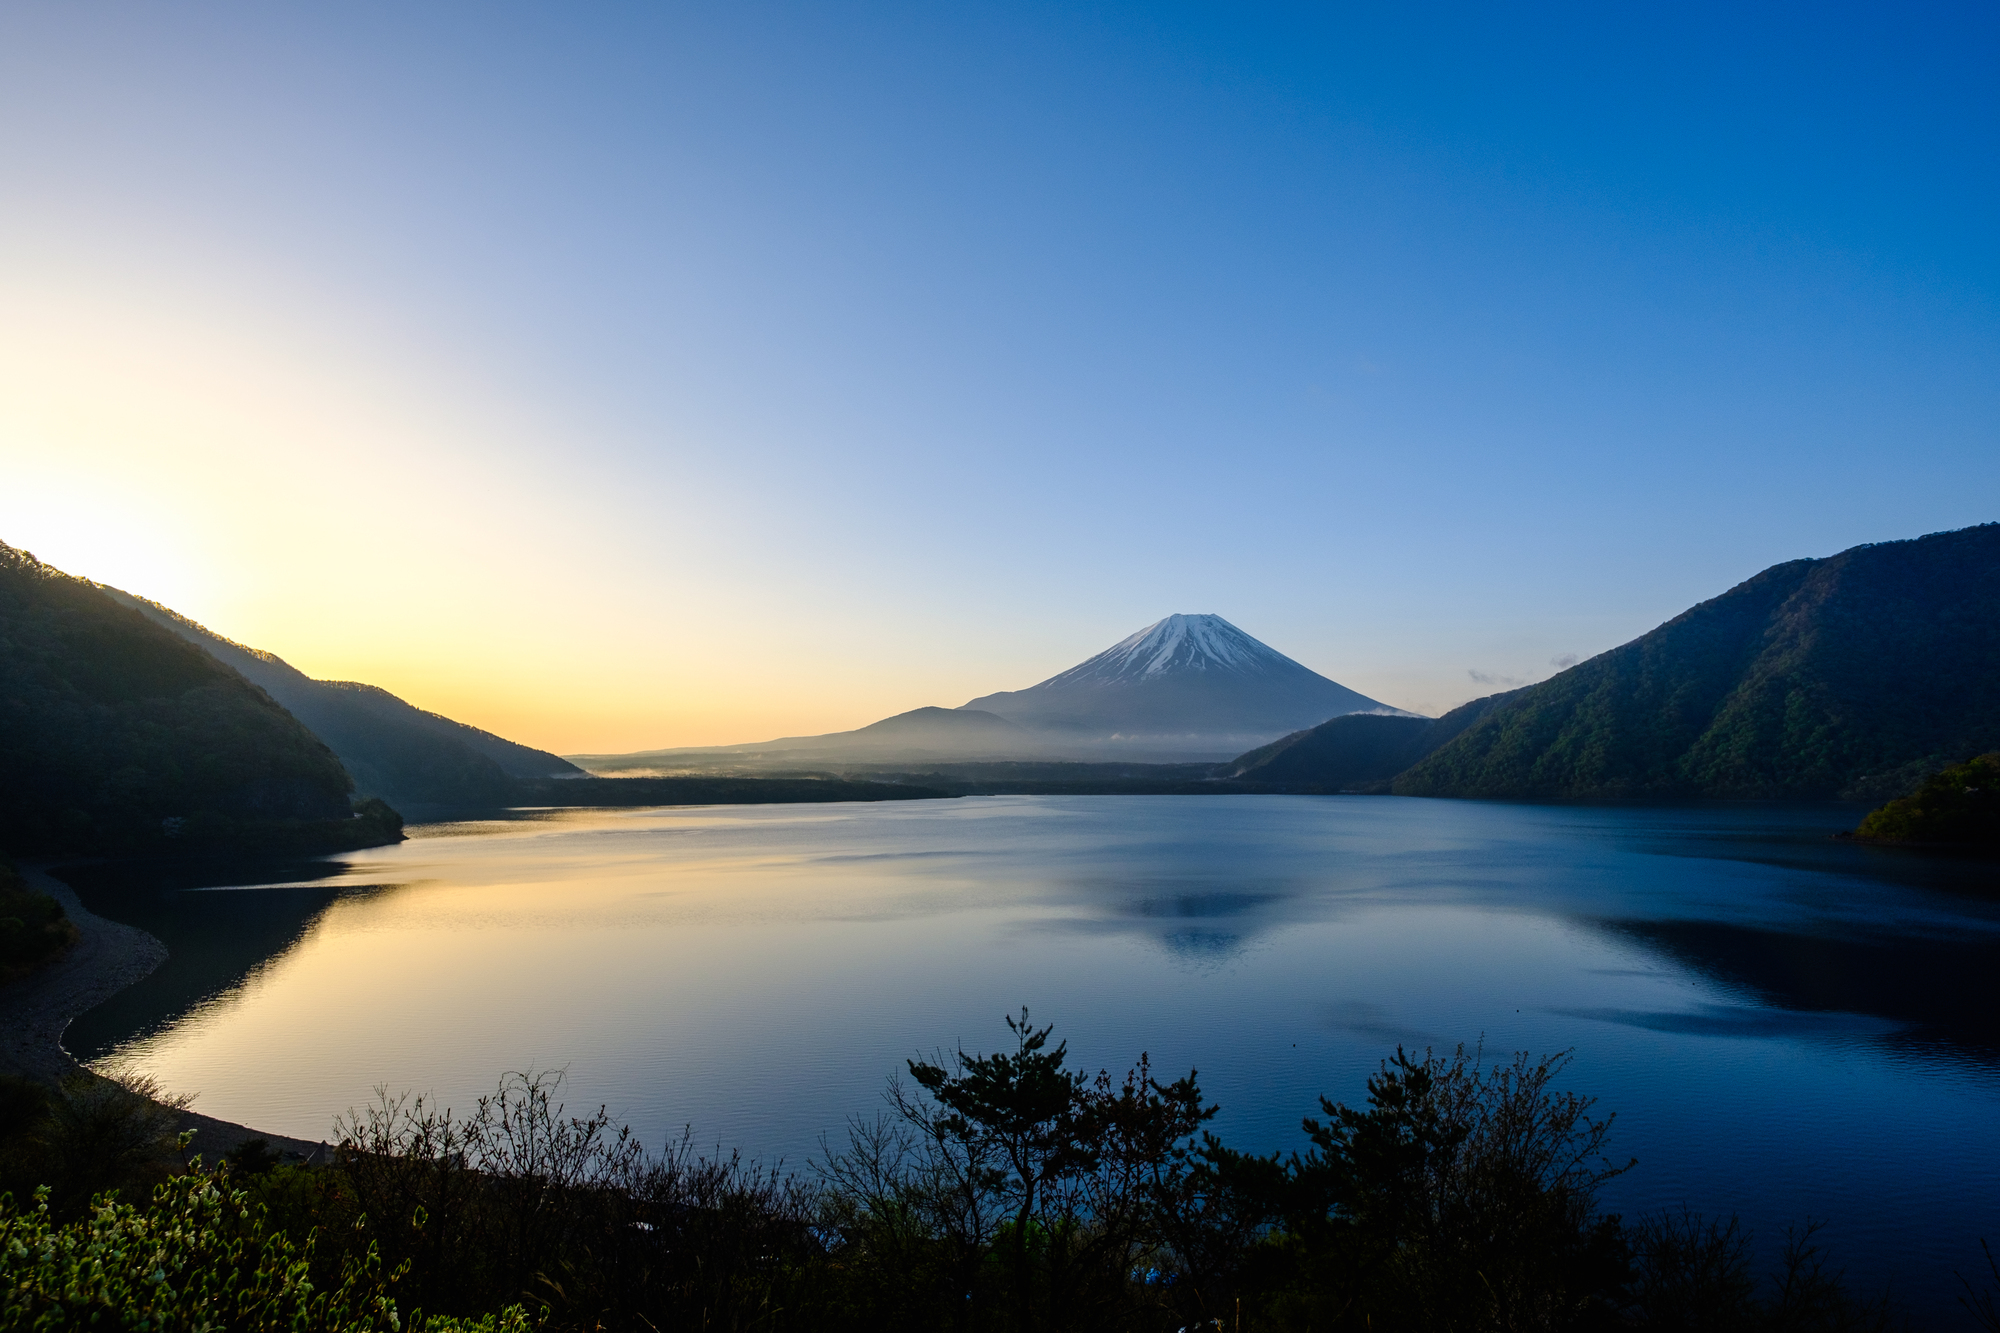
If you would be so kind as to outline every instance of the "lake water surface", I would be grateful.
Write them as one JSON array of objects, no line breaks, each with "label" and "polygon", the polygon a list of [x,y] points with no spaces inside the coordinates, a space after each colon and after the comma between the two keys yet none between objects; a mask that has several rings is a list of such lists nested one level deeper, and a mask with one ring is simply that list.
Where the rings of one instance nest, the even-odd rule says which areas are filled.
[{"label": "lake water surface", "polygon": [[1615,1152],[1640,1159],[1608,1201],[1627,1212],[1669,1205],[1739,1213],[1768,1241],[1786,1221],[1823,1216],[1837,1258],[1870,1283],[1888,1280],[1917,1309],[1949,1310],[1953,1270],[1975,1271],[1979,1235],[2000,1242],[2000,899],[1994,866],[1832,842],[1854,812],[1822,807],[1585,808],[1398,799],[1255,797],[1005,797],[905,803],[523,813],[502,821],[413,826],[408,844],[288,866],[66,871],[93,910],[152,929],[173,951],[163,970],[74,1024],[65,1040],[82,1057],[151,1074],[209,1114],[311,1139],[379,1084],[466,1107],[506,1070],[566,1068],[572,1106],[607,1105],[655,1142],[691,1124],[699,1138],[800,1164],[849,1116],[874,1112],[885,1077],[935,1047],[993,1048],[1006,1041],[1000,1015],[1028,1004],[1089,1068],[1125,1068],[1142,1049],[1167,1076],[1198,1066],[1225,1140],[1260,1149],[1294,1147],[1319,1094],[1358,1102],[1365,1078],[1396,1045],[1576,1053],[1566,1082],[1618,1113]]}]

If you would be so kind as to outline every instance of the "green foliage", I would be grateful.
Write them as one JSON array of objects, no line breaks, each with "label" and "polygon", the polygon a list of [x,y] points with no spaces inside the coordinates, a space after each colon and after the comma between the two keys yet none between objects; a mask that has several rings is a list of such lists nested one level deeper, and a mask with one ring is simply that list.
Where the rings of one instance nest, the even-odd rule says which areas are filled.
[{"label": "green foliage", "polygon": [[255,833],[306,840],[351,838],[348,777],[330,750],[260,690],[195,647],[115,602],[97,587],[43,565],[25,553],[0,544],[0,847],[16,851],[128,851],[226,840]]},{"label": "green foliage", "polygon": [[2000,746],[2000,589],[2000,523],[1776,566],[1634,641],[1504,699],[1458,736],[1396,778],[1392,788],[1400,794],[1475,797],[1821,797],[1901,790],[1944,757]]},{"label": "green foliage", "polygon": [[1914,794],[1892,801],[1865,816],[1854,836],[1871,840],[1908,842],[1990,844],[2000,843],[2000,752],[1985,754],[1932,774]]},{"label": "green foliage", "polygon": [[[0,1333],[80,1327],[158,1333],[402,1333],[404,1323],[389,1292],[395,1276],[385,1274],[373,1246],[346,1261],[332,1284],[313,1281],[315,1234],[298,1243],[269,1225],[266,1210],[230,1182],[229,1174],[194,1172],[163,1182],[145,1207],[118,1202],[114,1194],[97,1197],[82,1218],[65,1225],[55,1221],[41,1192],[25,1211],[9,1196],[0,1199]],[[408,1333],[526,1333],[532,1326],[518,1305],[472,1320],[412,1318]]]}]

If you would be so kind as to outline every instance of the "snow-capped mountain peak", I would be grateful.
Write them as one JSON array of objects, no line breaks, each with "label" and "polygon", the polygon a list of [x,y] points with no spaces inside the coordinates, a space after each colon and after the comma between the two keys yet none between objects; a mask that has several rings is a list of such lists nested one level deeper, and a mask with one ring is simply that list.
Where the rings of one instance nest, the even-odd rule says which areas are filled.
[{"label": "snow-capped mountain peak", "polygon": [[1101,653],[1045,682],[1044,687],[1087,682],[1136,682],[1184,673],[1266,674],[1274,670],[1288,673],[1308,670],[1214,614],[1173,614],[1139,631]]},{"label": "snow-capped mountain peak", "polygon": [[990,713],[1045,737],[1062,736],[1073,753],[1170,756],[1181,758],[1227,757],[1346,712],[1393,710],[1327,678],[1266,645],[1214,614],[1175,614],[1162,619],[1074,667],[1027,689],[985,695],[961,707]]}]

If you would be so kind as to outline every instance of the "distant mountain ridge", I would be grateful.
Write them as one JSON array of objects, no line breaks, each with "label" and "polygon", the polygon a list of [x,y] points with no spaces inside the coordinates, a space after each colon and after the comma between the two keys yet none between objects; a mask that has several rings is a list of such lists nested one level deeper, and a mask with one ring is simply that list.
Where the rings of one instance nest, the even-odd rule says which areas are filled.
[{"label": "distant mountain ridge", "polygon": [[238,644],[159,604],[107,586],[102,592],[200,649],[257,685],[331,747],[364,796],[379,796],[397,805],[509,804],[515,797],[515,779],[582,776],[582,771],[561,758],[416,707],[381,688],[361,683],[314,680],[273,654]]},{"label": "distant mountain ridge", "polygon": [[674,748],[615,755],[575,755],[570,758],[595,773],[743,772],[863,765],[918,765],[1003,760],[1073,761],[1212,762],[1342,713],[1365,712],[1409,716],[1321,676],[1215,615],[1175,614],[1148,626],[1082,663],[1027,689],[984,695],[953,710],[926,706],[854,730],[731,746]]},{"label": "distant mountain ridge", "polygon": [[570,757],[589,772],[601,775],[649,775],[657,773],[716,773],[811,769],[852,764],[922,765],[971,756],[984,759],[1015,758],[1038,753],[1038,739],[1020,727],[990,713],[923,706],[850,731],[788,738],[732,746],[696,747],[615,754],[579,754]]}]

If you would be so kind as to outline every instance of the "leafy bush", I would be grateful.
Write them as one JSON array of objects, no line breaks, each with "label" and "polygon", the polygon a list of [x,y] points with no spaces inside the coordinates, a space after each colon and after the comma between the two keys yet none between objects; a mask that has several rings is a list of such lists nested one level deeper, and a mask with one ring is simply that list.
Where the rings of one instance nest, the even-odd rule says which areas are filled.
[{"label": "leafy bush", "polygon": [[[373,1246],[345,1264],[337,1283],[324,1287],[312,1281],[314,1235],[298,1244],[269,1226],[265,1210],[243,1191],[231,1188],[227,1173],[193,1173],[162,1183],[146,1208],[118,1202],[112,1194],[96,1198],[83,1218],[63,1226],[52,1218],[44,1190],[22,1211],[10,1196],[0,1196],[0,1331],[80,1327],[175,1333],[402,1333],[404,1323],[389,1292],[395,1275],[385,1276]],[[531,1325],[519,1306],[473,1321],[412,1319],[408,1333],[526,1333]]]},{"label": "leafy bush", "polygon": [[2000,843],[2000,752],[1984,754],[1930,776],[1914,794],[1892,801],[1865,816],[1854,835],[1868,840],[1944,843]]}]

